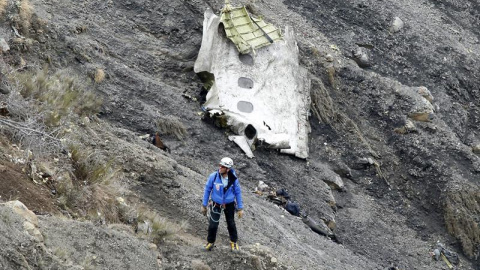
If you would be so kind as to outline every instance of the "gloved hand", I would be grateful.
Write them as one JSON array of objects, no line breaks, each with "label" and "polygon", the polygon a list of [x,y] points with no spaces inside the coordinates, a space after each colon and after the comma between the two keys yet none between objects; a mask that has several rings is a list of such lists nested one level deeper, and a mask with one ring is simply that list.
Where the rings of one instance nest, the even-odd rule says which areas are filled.
[{"label": "gloved hand", "polygon": [[202,205],[201,210],[201,212],[205,217],[207,213],[207,208],[206,207]]},{"label": "gloved hand", "polygon": [[238,213],[238,217],[240,220],[243,216],[243,210],[238,210],[237,215]]}]

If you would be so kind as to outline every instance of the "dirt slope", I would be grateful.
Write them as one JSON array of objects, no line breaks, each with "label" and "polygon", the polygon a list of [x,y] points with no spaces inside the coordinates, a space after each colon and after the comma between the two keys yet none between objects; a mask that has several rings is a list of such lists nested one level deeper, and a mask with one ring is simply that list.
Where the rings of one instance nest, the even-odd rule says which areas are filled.
[{"label": "dirt slope", "polygon": [[[478,206],[468,204],[478,191],[479,158],[472,150],[480,141],[478,135],[479,53],[477,24],[479,16],[476,2],[402,1],[237,1],[249,5],[250,10],[280,27],[288,25],[295,29],[301,53],[301,62],[309,71],[314,82],[312,90],[324,103],[311,118],[310,158],[306,161],[280,155],[275,151],[259,148],[254,159],[247,159],[235,145],[227,140],[226,132],[201,119],[201,82],[193,72],[193,66],[201,41],[203,13],[207,7],[218,13],[224,1],[155,1],[141,0],[92,2],[86,1],[31,1],[36,15],[46,21],[42,29],[30,33],[31,45],[15,46],[3,57],[6,63],[15,64],[20,55],[28,65],[40,66],[49,61],[52,69],[69,68],[87,81],[98,67],[106,71],[106,80],[91,87],[105,99],[100,117],[113,131],[96,127],[95,134],[116,143],[98,144],[99,151],[111,156],[131,174],[130,188],[159,212],[178,222],[188,220],[187,237],[160,246],[164,269],[185,269],[202,262],[214,269],[256,269],[276,267],[280,269],[387,269],[395,266],[401,269],[446,269],[445,263],[432,261],[428,253],[437,240],[458,252],[465,251],[460,269],[475,269],[479,241],[477,219],[471,217],[479,214]],[[239,223],[241,253],[233,255],[226,251],[226,230],[221,231],[217,250],[210,254],[200,251],[206,232],[206,221],[198,212],[205,178],[222,156],[230,156],[235,161],[244,190],[247,215]],[[251,192],[260,179],[273,186],[287,188],[301,207],[317,220],[335,221],[335,233],[341,245],[314,233],[299,220]],[[157,130],[155,123],[174,119],[186,126],[186,135],[181,139],[171,133],[162,134],[162,139],[172,152],[166,153],[140,140],[137,136]],[[336,204],[332,207],[329,188],[321,179],[330,172],[338,174],[346,184],[346,192],[331,191]],[[431,92],[433,112],[418,111],[421,95],[415,90],[423,85]],[[15,35],[4,20],[3,32],[7,41],[13,45]],[[367,64],[358,61],[352,53],[360,48],[370,58]],[[403,21],[403,28],[396,32],[391,29],[395,16]],[[226,257],[234,264],[226,264],[221,258]],[[459,209],[459,215],[452,214],[452,209]],[[279,262],[273,266],[271,257]]]}]

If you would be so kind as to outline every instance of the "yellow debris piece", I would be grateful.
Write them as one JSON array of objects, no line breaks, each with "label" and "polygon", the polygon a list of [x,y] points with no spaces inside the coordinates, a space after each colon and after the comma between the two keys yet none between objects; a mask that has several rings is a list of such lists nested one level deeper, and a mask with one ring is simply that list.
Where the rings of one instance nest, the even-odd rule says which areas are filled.
[{"label": "yellow debris piece", "polygon": [[227,0],[226,4],[221,12],[221,23],[223,23],[226,35],[236,46],[240,53],[245,54],[252,52],[259,48],[270,45],[272,43],[283,39],[281,31],[271,24],[267,24],[261,19],[251,17],[245,7],[246,6],[238,7],[232,7]]},{"label": "yellow debris piece", "polygon": [[447,265],[449,269],[453,269],[453,266],[442,252],[441,255],[441,256],[443,260]]}]

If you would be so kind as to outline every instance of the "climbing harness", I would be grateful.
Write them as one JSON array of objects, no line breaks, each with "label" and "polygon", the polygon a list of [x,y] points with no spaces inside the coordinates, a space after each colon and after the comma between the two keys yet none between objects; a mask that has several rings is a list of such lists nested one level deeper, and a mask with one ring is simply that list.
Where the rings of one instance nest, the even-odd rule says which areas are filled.
[{"label": "climbing harness", "polygon": [[[225,207],[225,205],[220,205],[212,201],[210,201],[207,208],[207,219],[210,220],[215,223],[219,223],[221,216],[222,213]],[[218,214],[218,219],[215,219],[212,214]],[[220,211],[215,210],[217,209],[220,209]],[[219,207],[214,207],[217,206]]]}]

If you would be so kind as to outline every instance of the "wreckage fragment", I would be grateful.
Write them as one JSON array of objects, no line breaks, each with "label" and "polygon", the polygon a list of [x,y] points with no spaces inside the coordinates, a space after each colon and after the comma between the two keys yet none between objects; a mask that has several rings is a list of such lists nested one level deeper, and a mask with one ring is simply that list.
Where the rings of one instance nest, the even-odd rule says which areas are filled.
[{"label": "wreckage fragment", "polygon": [[[310,80],[307,75],[307,71],[299,65],[299,53],[292,29],[286,28],[283,38],[277,29],[261,20],[252,19],[244,7],[234,8],[227,3],[220,17],[214,14],[210,9],[205,12],[202,43],[194,68],[195,73],[208,74],[215,79],[209,83],[210,88],[203,106],[207,116],[219,116],[226,119],[226,125],[237,135],[229,138],[238,144],[249,157],[253,157],[254,144],[258,143],[280,150],[280,152],[294,155],[300,158],[308,158],[308,134],[310,130],[308,119],[310,104]],[[244,54],[250,51],[254,54]]]},{"label": "wreckage fragment", "polygon": [[222,23],[227,37],[234,43],[240,53],[245,54],[254,51],[257,49],[271,44],[282,39],[282,34],[274,25],[265,23],[262,19],[252,18],[244,6],[238,7],[232,7],[228,0],[227,0],[225,5],[221,12],[220,22]]}]

